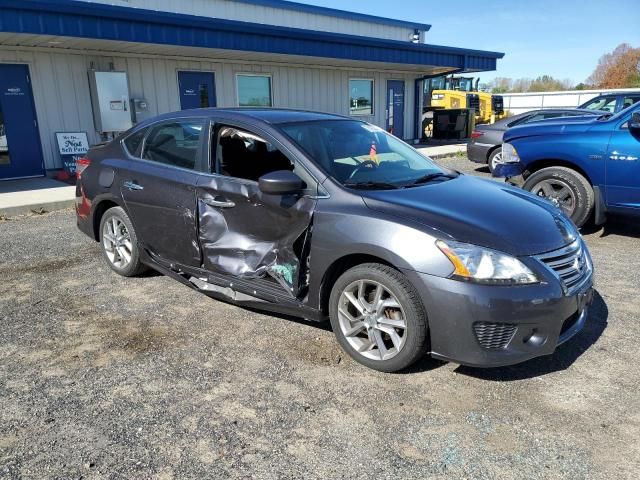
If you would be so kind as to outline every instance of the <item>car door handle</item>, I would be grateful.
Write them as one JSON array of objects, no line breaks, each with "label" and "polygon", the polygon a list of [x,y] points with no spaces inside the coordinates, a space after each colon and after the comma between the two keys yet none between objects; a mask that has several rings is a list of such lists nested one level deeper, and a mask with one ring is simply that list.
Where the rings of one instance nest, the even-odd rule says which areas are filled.
[{"label": "car door handle", "polygon": [[222,198],[216,198],[218,199],[210,198],[205,198],[201,200],[206,204],[212,207],[217,208],[231,208],[235,207],[235,203],[232,201]]},{"label": "car door handle", "polygon": [[144,187],[134,182],[130,181],[127,181],[123,183],[123,185],[124,187],[130,190],[142,190],[145,188]]}]

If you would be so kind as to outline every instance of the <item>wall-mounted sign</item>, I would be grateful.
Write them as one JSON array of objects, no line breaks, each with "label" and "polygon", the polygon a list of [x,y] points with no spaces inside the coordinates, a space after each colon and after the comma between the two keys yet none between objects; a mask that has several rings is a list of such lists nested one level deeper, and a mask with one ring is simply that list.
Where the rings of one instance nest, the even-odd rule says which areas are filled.
[{"label": "wall-mounted sign", "polygon": [[56,132],[56,138],[60,155],[81,155],[86,153],[89,149],[89,144],[86,132]]},{"label": "wall-mounted sign", "polygon": [[89,150],[89,144],[86,132],[56,132],[56,138],[59,151],[65,171],[73,175],[76,170],[76,161]]}]

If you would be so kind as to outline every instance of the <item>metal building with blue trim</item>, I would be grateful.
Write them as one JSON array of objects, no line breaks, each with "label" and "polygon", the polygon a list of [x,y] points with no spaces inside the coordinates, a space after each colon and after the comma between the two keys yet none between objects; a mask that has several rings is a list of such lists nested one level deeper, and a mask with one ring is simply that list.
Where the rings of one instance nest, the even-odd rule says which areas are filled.
[{"label": "metal building with blue trim", "polygon": [[[261,105],[315,110],[356,116],[384,128],[392,127],[396,135],[406,139],[417,138],[416,109],[421,100],[420,78],[452,72],[494,71],[502,53],[430,45],[425,40],[431,25],[372,16],[280,0],[103,0],[0,0],[0,179],[39,175],[62,166],[54,132],[87,132],[91,144],[106,136],[95,123],[89,78],[92,72],[125,72],[128,97],[122,108],[132,108],[132,121],[165,112],[201,106]],[[34,160],[35,150],[21,152],[17,123],[32,121],[40,141],[40,159]],[[3,131],[8,151],[3,153]],[[17,96],[10,91],[17,88],[23,93]],[[20,85],[20,74],[26,77]]]}]

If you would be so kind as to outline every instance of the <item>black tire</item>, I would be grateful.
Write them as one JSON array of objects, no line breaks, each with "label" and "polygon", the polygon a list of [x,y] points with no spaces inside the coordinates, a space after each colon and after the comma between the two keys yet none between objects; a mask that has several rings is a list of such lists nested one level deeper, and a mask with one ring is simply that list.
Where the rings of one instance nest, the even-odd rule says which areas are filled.
[{"label": "black tire", "polygon": [[568,186],[575,198],[575,205],[573,211],[570,216],[572,220],[577,227],[581,227],[586,224],[593,212],[594,206],[594,191],[590,183],[583,175],[572,169],[565,167],[549,167],[537,171],[528,177],[523,187],[526,190],[534,193],[535,187],[545,180],[559,181]]},{"label": "black tire", "polygon": [[[126,212],[120,207],[113,207],[106,211],[103,215],[100,222],[99,236],[100,242],[102,248],[103,256],[110,268],[120,275],[126,277],[131,277],[139,275],[149,268],[140,261],[139,249],[136,232]],[[114,219],[116,219],[123,223],[126,228],[131,246],[130,253],[130,261],[125,266],[117,266],[109,257],[104,237],[105,229],[105,224]]]},{"label": "black tire", "polygon": [[[329,303],[330,319],[333,331],[341,347],[356,361],[372,369],[384,372],[396,372],[407,368],[426,354],[428,342],[428,330],[426,313],[422,302],[416,290],[404,275],[391,267],[375,263],[367,263],[352,268],[341,275],[332,287]],[[365,357],[354,348],[346,338],[342,330],[338,316],[339,301],[344,290],[350,285],[360,280],[368,280],[381,284],[397,299],[405,315],[406,329],[401,331],[406,337],[404,345],[393,358],[383,359],[373,359]]]},{"label": "black tire", "polygon": [[495,160],[496,162],[496,157],[501,157],[502,153],[502,150],[500,146],[492,151],[488,158],[487,164],[490,171],[493,174],[495,168],[494,165]]}]

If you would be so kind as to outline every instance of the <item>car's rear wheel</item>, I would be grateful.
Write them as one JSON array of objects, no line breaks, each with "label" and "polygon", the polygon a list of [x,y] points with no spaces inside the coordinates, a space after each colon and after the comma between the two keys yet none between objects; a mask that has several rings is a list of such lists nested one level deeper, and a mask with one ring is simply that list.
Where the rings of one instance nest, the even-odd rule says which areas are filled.
[{"label": "car's rear wheel", "polygon": [[572,219],[576,226],[581,227],[587,222],[594,208],[594,191],[588,180],[582,175],[574,170],[564,167],[550,167],[539,170],[528,177],[524,185],[525,189],[539,196],[546,198],[559,207]]},{"label": "car's rear wheel", "polygon": [[493,173],[498,164],[502,164],[502,149],[500,148],[496,148],[498,149],[493,150],[488,159],[488,167],[491,173]]},{"label": "car's rear wheel", "polygon": [[120,207],[113,207],[105,212],[101,218],[100,227],[100,240],[104,256],[110,268],[120,275],[127,277],[138,275],[148,268],[140,262],[139,248],[136,234],[132,224],[126,212]]},{"label": "car's rear wheel", "polygon": [[411,365],[425,354],[427,341],[427,320],[423,305],[415,289],[407,279],[397,270],[381,264],[370,263],[357,266],[342,274],[333,286],[330,298],[330,318],[333,330],[339,343],[346,352],[358,362],[372,369],[387,372],[399,371]]}]

